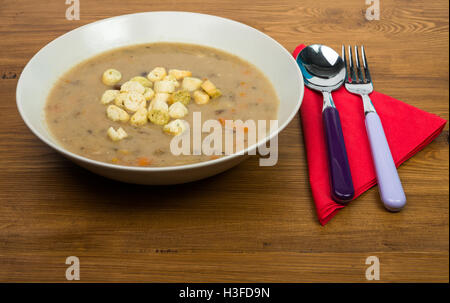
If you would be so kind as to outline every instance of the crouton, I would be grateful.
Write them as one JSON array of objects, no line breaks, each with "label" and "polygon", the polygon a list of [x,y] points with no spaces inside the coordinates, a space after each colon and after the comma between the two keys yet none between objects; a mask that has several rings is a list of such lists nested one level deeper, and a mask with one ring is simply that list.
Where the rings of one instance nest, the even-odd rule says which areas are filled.
[{"label": "crouton", "polygon": [[152,99],[155,94],[152,88],[148,87],[147,88],[146,86],[145,91],[143,95],[146,101],[150,101]]},{"label": "crouton", "polygon": [[119,94],[120,93],[119,90],[106,90],[103,94],[101,98],[101,103],[105,105],[110,103],[115,100],[115,99]]},{"label": "crouton", "polygon": [[113,127],[109,127],[107,131],[107,134],[111,140],[116,141],[122,140],[123,139],[127,137],[128,135],[122,127],[118,127],[117,132]]},{"label": "crouton", "polygon": [[199,89],[203,81],[200,79],[192,77],[185,77],[183,80],[182,84],[182,88],[191,92],[196,90]]},{"label": "crouton", "polygon": [[188,114],[188,109],[180,102],[174,102],[169,108],[169,116],[174,119],[177,119],[182,118]]},{"label": "crouton", "polygon": [[107,117],[113,121],[127,122],[129,119],[129,114],[125,111],[119,107],[115,105],[109,105],[106,110],[107,116]]},{"label": "crouton", "polygon": [[145,107],[141,107],[133,114],[130,120],[130,124],[134,125],[135,126],[141,126],[147,123],[147,115],[148,113],[146,108]]},{"label": "crouton", "polygon": [[146,106],[146,101],[143,95],[133,91],[128,93],[127,94],[123,104],[125,109],[130,112],[136,112],[138,109]]},{"label": "crouton", "polygon": [[124,107],[124,103],[127,97],[128,93],[124,92],[125,93],[119,93],[116,97],[114,101],[114,104],[119,107],[122,108]]},{"label": "crouton", "polygon": [[108,69],[103,73],[102,77],[102,81],[105,85],[110,86],[112,86],[116,84],[122,79],[122,75],[121,74],[118,70],[114,69],[110,68],[112,69]]},{"label": "crouton", "polygon": [[209,102],[210,98],[208,94],[202,91],[198,90],[194,92],[193,95],[195,103],[200,105],[205,104],[206,104]]},{"label": "crouton", "polygon": [[178,102],[180,102],[184,105],[188,105],[190,103],[191,97],[190,92],[186,90],[180,90],[171,94],[170,98],[168,99],[168,103],[170,104]]},{"label": "crouton", "polygon": [[201,87],[211,98],[215,98],[221,96],[221,91],[209,80],[205,80],[201,86]]},{"label": "crouton", "polygon": [[179,80],[185,77],[190,77],[192,74],[192,72],[184,70],[172,69],[169,70],[169,75],[174,76],[176,80]]},{"label": "crouton", "polygon": [[171,81],[166,81],[162,80],[164,81],[159,81],[155,82],[154,87],[154,91],[157,93],[171,93],[175,91],[175,86],[173,82]]},{"label": "crouton", "polygon": [[151,104],[150,103],[148,114],[148,119],[153,123],[159,125],[166,125],[170,118],[168,110],[168,106],[167,103],[161,100],[157,100],[156,97]]},{"label": "crouton", "polygon": [[127,81],[121,86],[120,91],[123,92],[138,92],[136,93],[143,94],[145,91],[145,87],[140,83],[136,81]]},{"label": "crouton", "polygon": [[150,81],[154,82],[162,80],[167,74],[165,68],[163,67],[155,67],[147,76],[147,77]]},{"label": "crouton", "polygon": [[170,94],[164,93],[156,93],[153,99],[150,103],[149,108],[148,110],[150,111],[154,104],[158,102],[162,102],[167,103],[170,97]]},{"label": "crouton", "polygon": [[142,86],[147,87],[152,87],[153,83],[146,78],[141,76],[136,76],[129,80],[131,81],[135,81],[141,84]]},{"label": "crouton", "polygon": [[176,76],[170,75],[165,76],[162,80],[163,81],[169,81],[173,83],[175,88],[177,88],[181,85],[180,84],[175,77]]},{"label": "crouton", "polygon": [[180,119],[176,119],[165,125],[164,124],[163,131],[171,135],[175,135],[174,136],[182,134],[187,128],[186,123],[186,121]]}]

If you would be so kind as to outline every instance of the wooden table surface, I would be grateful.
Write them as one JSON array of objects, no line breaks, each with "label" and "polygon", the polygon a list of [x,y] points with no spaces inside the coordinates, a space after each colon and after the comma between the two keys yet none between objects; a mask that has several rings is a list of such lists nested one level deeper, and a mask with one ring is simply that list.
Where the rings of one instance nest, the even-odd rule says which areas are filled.
[{"label": "wooden table surface", "polygon": [[447,0],[431,1],[381,0],[381,21],[367,21],[364,16],[366,7],[364,0],[342,1],[315,0],[165,1],[81,0],[81,21],[65,20],[66,1],[0,0],[0,281],[65,281],[66,256],[78,256],[81,264],[81,281],[214,282],[365,282],[366,257],[376,255],[381,261],[381,282],[404,281],[449,282],[449,135],[448,126],[436,140],[399,168],[409,205],[402,212],[394,214],[384,211],[376,188],[371,189],[342,211],[324,227],[318,224],[310,191],[300,122],[297,116],[279,137],[280,155],[276,167],[259,167],[257,158],[251,158],[235,168],[212,178],[189,184],[165,187],[135,186],[107,180],[74,165],[37,139],[23,123],[16,108],[15,91],[18,77],[29,59],[41,48],[55,38],[81,25],[112,16],[144,11],[169,10],[195,11],[230,18],[247,24],[270,35],[291,52],[298,43],[323,43],[338,49],[341,44],[364,44],[370,51],[371,70],[377,90],[447,119],[449,106],[449,5]]}]

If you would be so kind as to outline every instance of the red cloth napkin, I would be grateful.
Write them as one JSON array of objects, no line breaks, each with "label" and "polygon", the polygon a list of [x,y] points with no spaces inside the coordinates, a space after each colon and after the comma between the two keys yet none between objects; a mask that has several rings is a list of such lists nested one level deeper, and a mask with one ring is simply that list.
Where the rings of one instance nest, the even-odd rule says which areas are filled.
[{"label": "red cloth napkin", "polygon": [[[446,124],[446,120],[383,94],[374,91],[370,96],[380,118],[391,150],[392,155],[397,167],[422,149],[440,134]],[[317,213],[320,223],[324,226],[343,206],[333,201],[330,196],[330,189],[325,141],[321,115],[323,102],[322,93],[305,88],[304,97],[300,112],[308,162],[310,182]],[[376,184],[376,176],[372,160],[369,142],[366,132],[363,105],[361,98],[346,91],[345,87],[333,92],[333,98],[336,106],[339,111],[355,190],[355,198]],[[292,53],[295,58],[305,46],[300,44]]]}]

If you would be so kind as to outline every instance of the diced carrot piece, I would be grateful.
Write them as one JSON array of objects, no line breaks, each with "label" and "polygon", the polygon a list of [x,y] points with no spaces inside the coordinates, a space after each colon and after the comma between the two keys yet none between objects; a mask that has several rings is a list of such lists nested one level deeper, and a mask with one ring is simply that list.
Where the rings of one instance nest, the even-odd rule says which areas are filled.
[{"label": "diced carrot piece", "polygon": [[246,93],[245,92],[241,92],[239,95],[242,97],[245,97],[246,95]]},{"label": "diced carrot piece", "polygon": [[138,158],[138,165],[141,166],[147,166],[151,164],[151,160],[145,157],[142,157]]},{"label": "diced carrot piece", "polygon": [[225,126],[225,119],[223,118],[219,118],[218,121],[222,124],[220,125]]},{"label": "diced carrot piece", "polygon": [[244,133],[248,133],[249,130],[247,126],[240,126],[239,124],[237,127],[234,123],[233,128],[235,131],[236,129],[237,131],[239,125],[239,128],[240,129],[242,129]]},{"label": "diced carrot piece", "polygon": [[209,157],[211,159],[209,160],[214,160],[220,158],[218,155],[213,155]]}]

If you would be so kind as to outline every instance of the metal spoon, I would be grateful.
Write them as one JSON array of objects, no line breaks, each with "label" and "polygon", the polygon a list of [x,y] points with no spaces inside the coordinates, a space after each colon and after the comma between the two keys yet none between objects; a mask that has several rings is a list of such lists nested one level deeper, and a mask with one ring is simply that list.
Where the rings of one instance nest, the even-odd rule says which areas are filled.
[{"label": "metal spoon", "polygon": [[297,57],[296,60],[302,72],[305,81],[305,85],[312,89],[322,92],[323,96],[323,105],[322,118],[326,136],[328,159],[328,163],[330,172],[331,194],[334,201],[341,203],[345,203],[351,200],[354,196],[354,189],[348,159],[343,135],[338,111],[335,106],[333,101],[331,92],[337,89],[344,83],[346,75],[346,67],[341,57],[332,48],[322,45],[317,44],[308,46],[301,51]]}]

